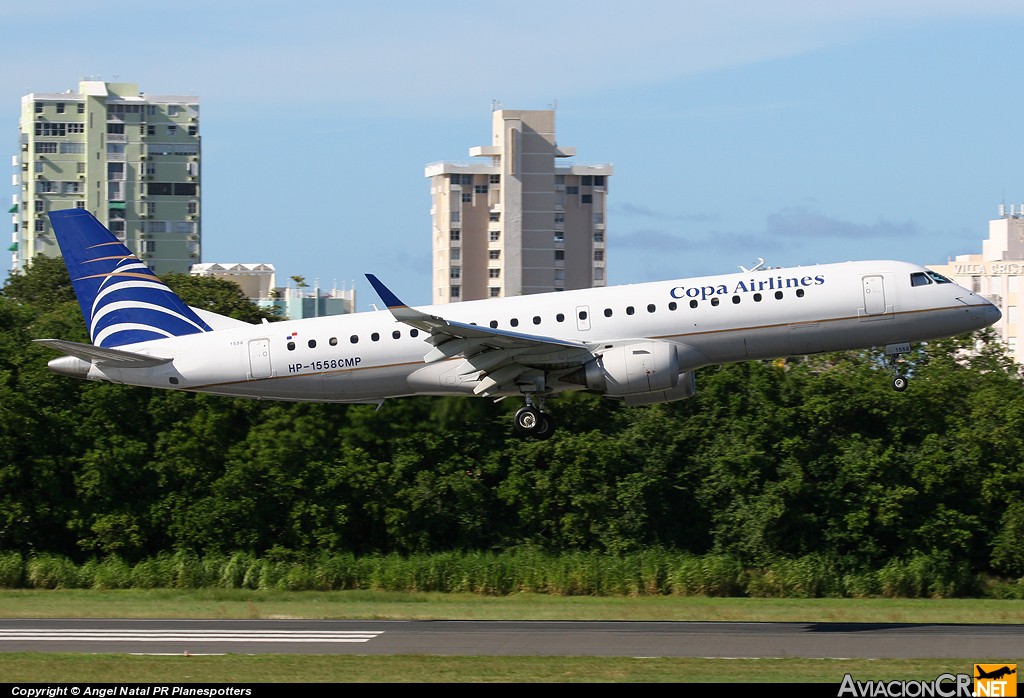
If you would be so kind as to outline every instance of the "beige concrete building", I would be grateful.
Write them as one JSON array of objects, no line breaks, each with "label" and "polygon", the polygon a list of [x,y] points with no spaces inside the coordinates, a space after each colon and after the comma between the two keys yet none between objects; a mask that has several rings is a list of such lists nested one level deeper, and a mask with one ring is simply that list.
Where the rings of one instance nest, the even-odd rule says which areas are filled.
[{"label": "beige concrete building", "polygon": [[1019,363],[1024,363],[1024,349],[1018,341],[1021,334],[1019,311],[1024,289],[1024,203],[1019,208],[1000,206],[1000,218],[989,222],[989,238],[983,242],[981,254],[959,255],[945,264],[927,266],[950,278],[957,283],[992,300],[1002,310],[1002,318],[994,327],[1007,347],[1008,353]]},{"label": "beige concrete building", "polygon": [[200,261],[201,239],[201,164],[198,97],[178,95],[159,96],[142,93],[136,84],[82,80],[75,91],[26,94],[21,101],[19,152],[11,159],[16,171],[13,180],[16,189],[9,211],[12,217],[11,268],[21,270],[35,255],[60,256],[47,215],[50,211],[76,207],[89,210],[157,273],[188,273],[190,265]]},{"label": "beige concrete building", "polygon": [[492,114],[492,144],[469,149],[476,162],[437,162],[424,168],[431,184],[433,249],[433,304],[602,286],[606,283],[606,234],[608,180],[614,171],[610,164],[588,165],[571,163],[576,149],[558,145],[555,136],[555,110],[493,110]]}]

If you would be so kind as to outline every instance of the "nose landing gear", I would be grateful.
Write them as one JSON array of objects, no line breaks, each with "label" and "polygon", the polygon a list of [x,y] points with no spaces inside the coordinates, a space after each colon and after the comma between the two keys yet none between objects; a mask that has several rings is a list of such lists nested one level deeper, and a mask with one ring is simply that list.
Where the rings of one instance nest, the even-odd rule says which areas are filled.
[{"label": "nose landing gear", "polygon": [[904,354],[910,352],[910,343],[901,343],[899,344],[886,345],[885,350],[888,357],[888,363],[893,376],[892,383],[894,390],[901,392],[907,389],[909,382],[908,378],[900,373],[899,364],[902,360],[899,358]]}]

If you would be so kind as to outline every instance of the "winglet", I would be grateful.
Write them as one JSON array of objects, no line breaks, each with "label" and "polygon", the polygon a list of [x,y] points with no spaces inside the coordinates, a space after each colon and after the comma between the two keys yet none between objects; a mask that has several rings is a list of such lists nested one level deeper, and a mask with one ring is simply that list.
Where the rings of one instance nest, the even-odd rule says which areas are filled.
[{"label": "winglet", "polygon": [[365,275],[388,309],[393,311],[400,308],[406,308],[409,307],[405,304],[380,281],[375,275],[367,273]]}]

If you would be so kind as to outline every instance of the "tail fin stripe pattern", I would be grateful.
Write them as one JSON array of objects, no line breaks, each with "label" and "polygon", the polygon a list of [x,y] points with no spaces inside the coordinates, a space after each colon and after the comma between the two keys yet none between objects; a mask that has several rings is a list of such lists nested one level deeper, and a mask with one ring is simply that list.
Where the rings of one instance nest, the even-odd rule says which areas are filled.
[{"label": "tail fin stripe pattern", "polygon": [[211,331],[210,327],[163,283],[160,279],[90,213],[83,209],[52,211],[49,215],[94,345],[101,347],[116,347],[156,339]]}]

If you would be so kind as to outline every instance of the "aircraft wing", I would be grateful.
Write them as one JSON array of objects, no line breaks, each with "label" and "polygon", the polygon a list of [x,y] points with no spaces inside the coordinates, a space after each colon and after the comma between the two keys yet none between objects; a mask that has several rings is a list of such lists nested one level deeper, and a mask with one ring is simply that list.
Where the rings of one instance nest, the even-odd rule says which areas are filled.
[{"label": "aircraft wing", "polygon": [[424,362],[429,363],[458,356],[465,357],[466,363],[459,374],[481,373],[481,383],[475,392],[486,395],[505,389],[521,380],[526,379],[539,368],[557,365],[575,367],[592,357],[590,344],[546,336],[515,332],[449,320],[411,308],[401,301],[374,274],[365,275],[396,320],[428,333],[428,342],[435,347],[424,355]]},{"label": "aircraft wing", "polygon": [[123,368],[143,368],[156,366],[172,362],[171,358],[156,357],[118,349],[97,347],[92,345],[57,339],[35,339],[33,341],[50,347],[65,354],[77,357],[85,361],[105,366]]}]

